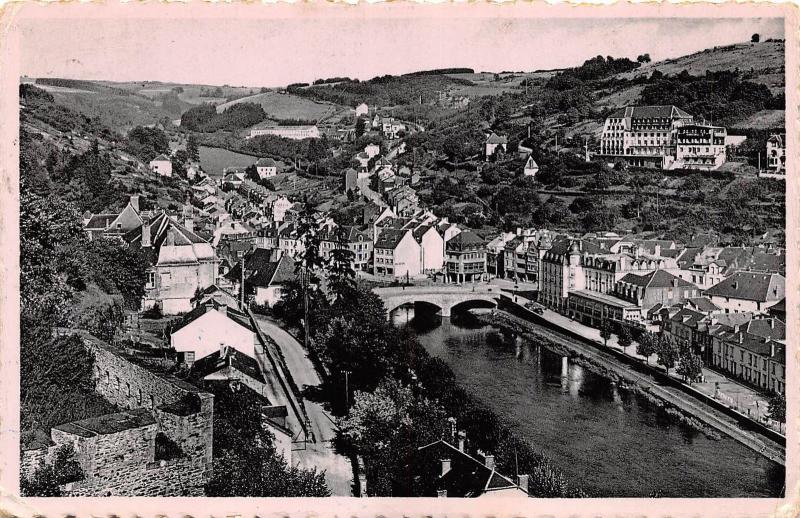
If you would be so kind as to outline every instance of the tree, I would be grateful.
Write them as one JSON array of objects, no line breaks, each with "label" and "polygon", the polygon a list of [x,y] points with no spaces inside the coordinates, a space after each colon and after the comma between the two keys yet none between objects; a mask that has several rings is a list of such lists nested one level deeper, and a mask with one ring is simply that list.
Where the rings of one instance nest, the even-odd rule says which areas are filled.
[{"label": "tree", "polygon": [[363,136],[365,132],[366,125],[364,120],[363,117],[358,117],[355,124],[355,134],[356,138],[359,138]]},{"label": "tree", "polygon": [[273,435],[262,425],[261,416],[262,400],[252,392],[239,390],[226,386],[214,390],[214,428],[213,445],[214,455],[212,479],[206,484],[206,495],[221,497],[268,497],[273,496],[296,497],[320,497],[331,496],[323,473],[315,470],[305,470],[288,466],[284,458],[275,449]]},{"label": "tree", "polygon": [[699,356],[691,351],[687,350],[682,354],[681,353],[677,369],[677,373],[683,377],[685,382],[688,382],[690,385],[702,375],[703,362]]},{"label": "tree", "polygon": [[609,322],[606,318],[603,318],[600,328],[600,335],[604,341],[604,345],[608,346],[607,345],[608,339],[610,339],[612,334],[611,330],[611,326]]},{"label": "tree", "polygon": [[138,126],[130,130],[127,136],[126,149],[132,154],[144,162],[148,162],[160,154],[169,154],[169,139],[161,129]]},{"label": "tree", "polygon": [[769,414],[770,418],[779,422],[780,423],[786,423],[786,400],[784,394],[776,393],[769,399]]},{"label": "tree", "polygon": [[336,243],[335,247],[331,252],[330,258],[327,265],[328,283],[328,290],[332,295],[334,300],[351,298],[354,294],[355,288],[355,272],[352,267],[355,254],[349,249],[347,237],[347,230],[343,227],[339,227],[336,232]]},{"label": "tree", "polygon": [[622,347],[624,353],[626,353],[626,349],[632,344],[633,338],[629,327],[623,324],[619,326],[618,340],[618,344]]},{"label": "tree", "polygon": [[679,356],[677,347],[667,338],[663,336],[658,336],[656,343],[656,353],[658,357],[657,363],[665,368],[665,372],[669,375],[669,370],[674,367]]},{"label": "tree", "polygon": [[657,336],[649,332],[643,332],[637,343],[636,352],[638,354],[645,357],[646,363],[649,363],[649,357],[656,352]]},{"label": "tree", "polygon": [[200,161],[199,148],[197,138],[193,134],[188,136],[186,143],[186,151],[190,160],[193,161]]},{"label": "tree", "polygon": [[20,484],[21,495],[28,497],[57,497],[62,495],[60,486],[67,483],[82,480],[85,475],[79,463],[75,458],[75,452],[72,443],[62,445],[56,449],[52,463],[43,464],[35,469],[30,477],[21,477]]},{"label": "tree", "polygon": [[648,52],[644,54],[640,55],[637,58],[637,62],[640,63],[647,63],[651,62],[651,58]]},{"label": "tree", "polygon": [[307,347],[310,339],[309,306],[309,291],[319,292],[319,279],[316,272],[324,267],[325,263],[321,253],[321,246],[320,227],[313,209],[307,198],[304,203],[304,208],[297,222],[297,230],[300,242],[300,252],[297,256],[296,272],[301,280],[303,295],[303,307],[304,339]]},{"label": "tree", "polygon": [[760,40],[760,34],[756,33],[754,33],[751,37],[751,42],[756,43],[758,43]]}]

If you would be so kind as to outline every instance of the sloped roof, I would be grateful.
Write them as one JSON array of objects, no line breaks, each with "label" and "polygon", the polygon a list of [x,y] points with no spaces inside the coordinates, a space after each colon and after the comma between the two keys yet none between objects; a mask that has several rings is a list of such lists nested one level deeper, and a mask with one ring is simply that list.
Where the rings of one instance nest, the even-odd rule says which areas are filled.
[{"label": "sloped roof", "polygon": [[200,359],[195,361],[192,367],[192,377],[201,379],[209,375],[231,367],[261,383],[265,383],[261,370],[257,361],[248,355],[232,347],[228,347],[226,356],[222,357],[222,351],[218,350]]},{"label": "sloped roof", "polygon": [[498,135],[493,132],[487,137],[486,142],[488,144],[507,144],[507,137]]},{"label": "sloped roof", "polygon": [[277,167],[277,166],[276,162],[271,158],[267,157],[266,158],[262,158],[257,161],[255,165],[257,166],[266,167]]},{"label": "sloped roof", "polygon": [[737,272],[705,291],[707,295],[763,302],[770,300],[777,300],[778,296],[783,297],[783,289],[785,285],[785,278],[779,274],[772,273]]},{"label": "sloped roof", "polygon": [[[419,455],[416,461],[421,464],[413,467],[418,471],[425,471],[428,479],[435,478],[435,488],[424,488],[428,496],[434,496],[436,489],[446,489],[448,497],[477,497],[489,491],[503,489],[516,489],[526,493],[510,480],[493,469],[486,466],[484,462],[440,439],[435,442],[418,448]],[[450,470],[441,476],[441,459],[450,459]]]},{"label": "sloped roof", "polygon": [[655,271],[642,275],[631,273],[626,274],[620,281],[642,287],[649,288],[685,287],[696,287],[695,285],[671,274],[664,270],[655,270]]},{"label": "sloped roof", "polygon": [[707,313],[720,310],[720,308],[713,303],[709,298],[705,297],[696,297],[687,299],[687,301],[695,307],[699,311]]},{"label": "sloped roof", "polygon": [[288,254],[284,254],[275,262],[269,263],[265,268],[259,269],[245,281],[248,284],[259,287],[276,286],[283,285],[296,279],[295,266],[295,262]]},{"label": "sloped roof", "polygon": [[84,227],[85,229],[90,230],[105,230],[120,214],[96,214],[91,216],[91,217]]},{"label": "sloped roof", "polygon": [[382,230],[373,248],[394,249],[402,240],[409,231],[410,230],[404,229],[387,228]]},{"label": "sloped roof", "polygon": [[629,117],[633,119],[652,118],[673,118],[671,117],[681,118],[692,117],[690,114],[673,105],[653,105],[651,106],[631,106],[619,109],[612,113],[608,118],[625,118]]},{"label": "sloped roof", "polygon": [[448,241],[446,246],[447,250],[460,250],[484,246],[485,242],[480,236],[469,230],[465,230],[452,238]]},{"label": "sloped roof", "polygon": [[252,331],[254,331],[247,316],[235,309],[220,303],[213,299],[211,299],[204,304],[197,307],[183,316],[179,322],[172,327],[171,332],[174,333],[187,326],[210,311],[215,311],[223,309],[225,316],[234,322]]}]

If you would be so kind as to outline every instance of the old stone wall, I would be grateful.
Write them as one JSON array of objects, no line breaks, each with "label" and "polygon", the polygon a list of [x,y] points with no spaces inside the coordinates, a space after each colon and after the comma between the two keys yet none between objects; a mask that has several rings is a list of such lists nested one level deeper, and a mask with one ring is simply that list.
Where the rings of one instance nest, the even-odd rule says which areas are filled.
[{"label": "old stone wall", "polygon": [[[22,452],[21,474],[28,477],[42,462],[52,462],[53,453],[59,445],[71,443],[75,450],[75,458],[81,464],[86,479],[62,486],[64,493],[69,496],[203,496],[203,487],[212,475],[213,396],[182,380],[150,370],[129,360],[109,345],[87,334],[78,332],[95,356],[94,372],[97,392],[110,402],[124,409],[147,409],[152,415],[154,423],[109,433],[73,433],[55,428],[51,430],[52,445]],[[167,460],[156,459],[156,437],[159,431],[181,447],[182,456]]]}]

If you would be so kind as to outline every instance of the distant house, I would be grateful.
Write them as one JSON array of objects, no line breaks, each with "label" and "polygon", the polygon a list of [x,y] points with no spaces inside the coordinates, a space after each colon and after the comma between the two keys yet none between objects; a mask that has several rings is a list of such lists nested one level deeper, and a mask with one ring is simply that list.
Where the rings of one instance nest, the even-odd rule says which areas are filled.
[{"label": "distant house", "polygon": [[256,163],[256,170],[258,175],[260,179],[264,179],[276,176],[278,171],[277,163],[271,158],[260,158]]},{"label": "distant house", "polygon": [[786,151],[786,134],[774,134],[769,137],[766,146],[766,165],[767,175],[772,175],[785,177]]},{"label": "distant house", "polygon": [[357,117],[364,116],[368,115],[369,111],[368,105],[366,103],[362,103],[355,107],[355,116]]},{"label": "distant house", "polygon": [[171,177],[172,175],[172,163],[170,159],[164,154],[159,155],[149,162],[149,166],[151,171],[158,174],[162,176]]},{"label": "distant house", "polygon": [[656,304],[661,304],[666,306],[676,304],[686,300],[700,297],[700,291],[697,286],[674,275],[664,270],[656,270],[642,275],[628,273],[617,282],[614,289],[618,297],[631,302],[646,311]]},{"label": "distant house", "polygon": [[370,158],[372,158],[380,154],[381,149],[379,145],[373,144],[368,144],[364,149],[364,153]]},{"label": "distant house", "polygon": [[496,133],[492,132],[487,138],[485,142],[485,156],[486,160],[492,157],[499,150],[504,153],[507,149],[507,137],[497,135]]},{"label": "distant house", "polygon": [[524,176],[529,176],[534,177],[539,171],[539,167],[535,160],[534,160],[533,156],[528,156],[527,160],[524,166],[523,172]]},{"label": "distant house", "polygon": [[200,359],[214,353],[219,353],[227,348],[235,349],[251,357],[255,357],[254,345],[255,341],[254,331],[246,315],[232,308],[211,301],[194,309],[185,315],[179,323],[172,328],[170,339],[170,346],[180,353],[193,353],[195,359]]},{"label": "distant house", "polygon": [[747,312],[765,313],[769,307],[785,298],[785,279],[782,275],[774,273],[743,272],[735,273],[705,291],[705,295],[709,297],[714,304],[724,309],[726,313]]},{"label": "distant house", "polygon": [[123,210],[117,214],[112,213],[94,214],[88,212],[84,214],[83,223],[83,227],[89,240],[92,240],[100,237],[111,238],[121,238],[126,233],[138,227],[144,222],[139,210],[139,195],[130,196],[129,202]]}]

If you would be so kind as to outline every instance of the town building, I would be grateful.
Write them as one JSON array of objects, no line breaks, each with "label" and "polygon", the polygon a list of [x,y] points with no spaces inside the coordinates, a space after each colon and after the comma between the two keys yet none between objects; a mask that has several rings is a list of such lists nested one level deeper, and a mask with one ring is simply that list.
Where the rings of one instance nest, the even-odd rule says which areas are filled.
[{"label": "town building", "polygon": [[700,297],[700,288],[662,269],[657,269],[645,274],[628,273],[615,284],[614,291],[616,296],[633,303],[645,312],[657,304],[664,306],[670,306],[683,301]]},{"label": "town building", "polygon": [[324,259],[328,260],[332,251],[345,245],[352,254],[352,266],[355,271],[371,271],[371,266],[373,250],[373,242],[368,232],[355,226],[342,226],[323,233],[321,240],[321,249]]},{"label": "town building", "polygon": [[248,138],[252,138],[265,135],[271,135],[294,140],[300,140],[312,138],[320,138],[320,132],[317,125],[299,125],[285,126],[269,124],[267,125],[259,125],[251,129]]},{"label": "town building", "polygon": [[487,273],[489,277],[505,277],[505,259],[504,252],[506,243],[515,237],[515,234],[511,232],[502,232],[490,240],[486,245],[487,253]]},{"label": "town building", "polygon": [[709,297],[713,303],[728,312],[746,312],[765,313],[770,306],[785,298],[785,279],[782,275],[775,273],[765,273],[742,271],[733,274],[705,291],[705,295]]},{"label": "town building", "polygon": [[90,241],[98,238],[121,239],[128,232],[142,225],[143,221],[139,205],[139,195],[130,196],[129,202],[120,213],[109,213],[93,214],[88,212],[83,215],[83,229]]},{"label": "town building", "polygon": [[453,498],[481,498],[486,497],[509,498],[528,498],[528,475],[519,476],[516,483],[496,471],[494,455],[482,454],[482,461],[467,452],[462,440],[457,448],[444,440],[440,439],[432,443],[419,447],[408,472],[414,475],[421,487],[421,496]]},{"label": "town building", "polygon": [[481,281],[485,279],[487,274],[487,257],[486,242],[472,231],[467,230],[460,233],[448,241],[446,247],[446,275],[448,281],[457,283]]},{"label": "town building", "polygon": [[278,173],[278,166],[276,162],[271,158],[261,158],[255,164],[257,173],[260,179],[264,179],[276,176]]},{"label": "town building", "polygon": [[406,278],[419,276],[422,272],[421,255],[420,246],[410,229],[404,229],[384,228],[374,244],[374,275],[391,276],[395,278]]},{"label": "town building", "polygon": [[725,141],[727,130],[723,127],[701,124],[687,124],[677,128],[676,138],[677,144],[675,161],[672,167],[686,169],[713,170],[717,169],[726,162],[726,148]]},{"label": "town building", "polygon": [[506,136],[500,136],[493,132],[491,132],[487,137],[485,143],[485,159],[488,160],[497,153],[499,152],[506,153],[508,141]]},{"label": "town building", "polygon": [[171,177],[172,175],[172,163],[170,159],[166,156],[164,154],[160,154],[149,162],[149,167],[151,171],[162,176]]},{"label": "town building", "polygon": [[631,166],[650,167],[668,169],[672,167],[677,153],[677,132],[679,127],[694,123],[694,117],[677,107],[671,105],[667,106],[629,106],[615,111],[606,120],[603,128],[599,155],[610,161],[621,159]]},{"label": "town building", "polygon": [[523,175],[533,177],[539,172],[539,167],[535,160],[534,160],[533,156],[528,156],[525,164],[523,170]]},{"label": "town building", "polygon": [[191,358],[187,362],[203,358],[215,352],[224,351],[228,347],[250,356],[255,357],[254,342],[254,331],[248,317],[236,309],[222,305],[214,301],[210,301],[191,310],[176,324],[172,328],[170,336],[170,346],[179,353],[183,353],[184,358]]},{"label": "town building", "polygon": [[218,262],[214,249],[210,243],[193,232],[191,221],[187,221],[188,227],[180,224],[162,212],[150,221],[125,234],[124,239],[133,249],[140,249],[147,254],[149,264],[142,306],[146,310],[158,304],[164,314],[179,314],[192,310],[191,300],[196,292],[215,284],[218,267]]},{"label": "town building", "polygon": [[380,127],[384,138],[392,140],[398,138],[402,132],[406,131],[406,127],[404,124],[392,117],[384,117],[380,119]]},{"label": "town building", "polygon": [[366,103],[362,103],[355,107],[355,115],[356,117],[367,116],[369,112],[369,108],[367,104]]},{"label": "town building", "polygon": [[711,336],[712,348],[712,357],[711,366],[747,383],[775,393],[786,394],[786,363],[785,324],[774,318],[752,320],[747,325],[712,325],[708,332]]},{"label": "town building", "polygon": [[766,145],[766,171],[763,173],[760,172],[760,176],[766,177],[785,178],[786,170],[786,134],[773,134],[768,139]]},{"label": "town building", "polygon": [[380,146],[373,143],[371,143],[364,147],[364,152],[368,158],[372,158],[379,155],[381,150]]}]

